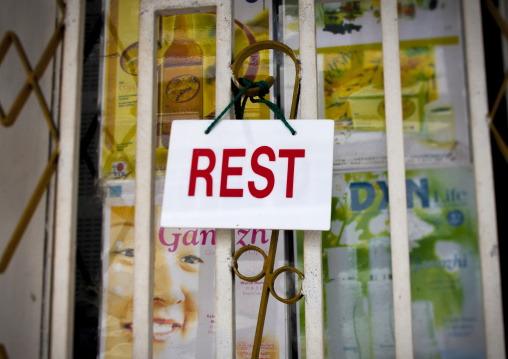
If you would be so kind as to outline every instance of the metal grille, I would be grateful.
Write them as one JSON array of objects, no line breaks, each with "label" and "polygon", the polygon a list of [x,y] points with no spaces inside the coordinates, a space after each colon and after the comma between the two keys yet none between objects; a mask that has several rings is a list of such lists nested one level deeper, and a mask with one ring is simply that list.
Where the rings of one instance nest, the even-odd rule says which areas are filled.
[{"label": "metal grille", "polygon": [[57,174],[56,210],[52,288],[51,317],[50,357],[55,358],[68,358],[72,357],[74,306],[74,285],[76,242],[77,209],[79,155],[79,141],[81,98],[81,83],[83,44],[85,17],[85,2],[81,0],[67,0],[64,24],[65,30],[61,70],[61,83],[59,141],[60,149],[59,164]]},{"label": "metal grille", "polygon": [[[193,8],[211,8],[217,12],[217,47],[216,70],[217,88],[229,88],[231,76],[229,66],[232,59],[233,6],[231,1],[202,0],[189,3],[183,0],[167,2],[160,0],[142,0],[140,7],[140,13],[137,152],[135,247],[136,256],[134,286],[134,321],[133,358],[147,358],[152,356],[153,256],[153,242],[142,239],[153,237],[154,162],[155,135],[153,123],[155,116],[155,20],[157,15]],[[488,358],[504,358],[504,347],[495,215],[494,208],[488,120],[487,115],[480,9],[478,1],[463,1],[468,82],[479,227],[486,343]],[[53,311],[52,354],[54,358],[70,357],[72,313],[73,250],[75,235],[75,195],[77,183],[76,162],[79,73],[83,7],[76,0],[68,5],[64,59],[63,94],[61,110],[63,120],[60,146],[62,155],[64,148],[69,149],[59,166],[59,180]],[[386,114],[391,120],[387,127],[387,143],[392,243],[394,318],[397,358],[413,358],[406,202],[400,79],[397,0],[385,0],[381,3],[386,109]],[[217,230],[216,238],[216,358],[233,358],[235,340],[233,283],[231,269],[231,258],[233,251],[233,230]],[[323,358],[323,311],[321,249],[321,233],[307,230],[304,234],[304,289],[306,308],[306,349],[308,358]],[[313,0],[299,0],[300,33],[300,54],[303,71],[301,118],[318,118],[315,20],[315,4]],[[228,93],[217,91],[216,108],[224,108],[231,101]]]},{"label": "metal grille", "polygon": [[11,46],[14,47],[25,70],[27,75],[27,80],[6,115],[0,104],[0,121],[3,126],[8,127],[12,126],[16,121],[31,93],[35,92],[36,96],[49,129],[50,134],[55,144],[55,148],[45,168],[33,193],[4,252],[0,261],[0,273],[3,273],[7,268],[12,257],[13,256],[27,226],[41,199],[52,176],[56,169],[59,151],[57,130],[53,120],[53,116],[39,86],[38,81],[43,75],[54,55],[63,37],[64,29],[64,16],[65,11],[64,6],[61,1],[57,1],[58,6],[62,14],[62,17],[36,66],[33,70],[23,47],[17,35],[10,31],[5,34],[0,44],[0,67]]},{"label": "metal grille", "polygon": [[[15,100],[6,114],[0,104],[0,123],[7,128],[14,125],[32,92],[34,92],[54,143],[54,149],[32,194],[0,259],[0,275],[6,271],[27,228],[57,168],[60,148],[58,138],[58,131],[54,121],[54,115],[44,97],[38,82],[43,76],[48,66],[55,56],[64,35],[65,7],[61,0],[56,1],[60,13],[60,19],[49,41],[34,68],[32,67],[21,42],[16,34],[10,31],[5,33],[0,44],[0,67],[11,47],[17,53],[19,61],[22,65],[26,73],[27,79],[15,99]],[[0,343],[0,359],[8,358],[7,350]]]}]

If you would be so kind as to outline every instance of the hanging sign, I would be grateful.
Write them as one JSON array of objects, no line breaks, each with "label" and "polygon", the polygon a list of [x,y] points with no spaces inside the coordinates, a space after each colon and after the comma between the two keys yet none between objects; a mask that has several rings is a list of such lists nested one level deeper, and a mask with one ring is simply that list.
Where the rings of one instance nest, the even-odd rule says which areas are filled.
[{"label": "hanging sign", "polygon": [[294,136],[279,120],[223,120],[208,134],[204,134],[208,121],[183,120],[172,123],[162,208],[161,223],[162,227],[207,228],[252,228],[318,230],[330,229],[334,130],[334,122],[330,120],[298,120],[288,121],[297,132]]}]

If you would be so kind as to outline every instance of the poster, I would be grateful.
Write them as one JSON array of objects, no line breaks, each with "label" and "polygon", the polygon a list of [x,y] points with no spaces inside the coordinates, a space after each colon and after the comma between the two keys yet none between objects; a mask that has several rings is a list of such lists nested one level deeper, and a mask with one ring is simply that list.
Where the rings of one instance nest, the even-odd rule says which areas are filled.
[{"label": "poster", "polygon": [[[198,358],[207,359],[215,356],[215,290],[214,286],[215,250],[215,233],[214,229],[159,228],[161,205],[156,205],[155,210],[155,231],[153,347],[154,358]],[[134,251],[134,208],[130,197],[119,197],[108,198],[104,210],[103,279],[102,301],[100,323],[100,358],[132,358],[132,330]],[[237,278],[235,284],[236,308],[236,350],[238,358],[251,357],[263,283],[263,279],[252,283]],[[264,358],[271,359],[286,358],[286,320],[287,306],[272,297],[268,303],[265,326],[262,339],[262,353]],[[235,239],[236,249],[249,245],[255,245],[268,252],[271,235],[270,230],[251,230],[237,229]],[[260,272],[263,265],[262,254],[248,250],[239,260],[239,269],[243,275],[253,276]],[[275,264],[275,269],[284,265],[284,241],[279,239]],[[276,281],[276,291],[284,296],[285,290],[285,281]]]},{"label": "poster", "polygon": [[[157,92],[157,118],[156,165],[157,175],[164,176],[171,122],[175,119],[215,119],[215,31],[216,17],[214,12],[202,12],[200,13],[159,16],[157,20]],[[137,94],[137,68],[139,0],[130,0],[106,2],[106,17],[103,60],[102,108],[101,171],[99,177],[105,180],[131,179],[135,177]],[[235,54],[250,44],[260,41],[270,39],[271,15],[271,1],[262,0],[254,2],[238,1],[235,7],[235,17],[234,48]],[[262,51],[246,61],[241,75],[252,80],[264,79],[268,76],[270,68],[268,51]],[[266,105],[248,103],[245,113],[245,119],[270,119],[270,110]]]},{"label": "poster", "polygon": [[[473,171],[471,167],[457,167],[445,169],[409,170],[406,174],[412,309],[413,321],[413,341],[415,358],[485,358],[477,225]],[[389,197],[386,172],[363,172],[347,174],[335,174],[333,184],[332,231],[322,233],[323,253],[323,273],[325,308],[325,352],[327,358],[395,358],[395,341],[393,329],[393,309],[389,204]],[[302,256],[300,237],[299,246],[299,260]],[[305,319],[301,313],[302,331]]]},{"label": "poster", "polygon": [[[465,58],[463,47],[460,0],[420,1],[399,1],[399,22],[401,82],[405,161],[407,168],[443,167],[470,165],[469,120],[465,75]],[[384,102],[383,58],[382,54],[380,1],[348,1],[316,5],[316,27],[318,67],[318,96],[319,118],[335,120],[335,144],[334,171],[345,172],[372,170],[383,170],[386,166],[386,142]],[[287,45],[298,50],[298,7],[294,0],[286,0],[284,8],[284,38]],[[290,101],[292,82],[291,68],[288,64],[284,88],[286,101]]]}]

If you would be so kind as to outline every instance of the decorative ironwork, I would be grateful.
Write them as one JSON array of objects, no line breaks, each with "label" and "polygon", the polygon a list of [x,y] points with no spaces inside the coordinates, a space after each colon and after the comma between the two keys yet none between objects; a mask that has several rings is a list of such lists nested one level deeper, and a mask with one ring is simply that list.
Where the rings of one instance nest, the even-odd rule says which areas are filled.
[{"label": "decorative ironwork", "polygon": [[[263,250],[258,247],[251,245],[243,247],[234,253],[234,271],[238,277],[249,282],[255,282],[265,277],[263,288],[261,294],[261,300],[251,359],[258,359],[260,353],[262,337],[268,302],[270,293],[279,301],[286,304],[293,304],[299,301],[303,297],[302,288],[304,276],[298,269],[292,267],[286,266],[281,267],[274,271],[274,264],[279,234],[279,230],[273,230],[270,243],[268,257]],[[262,50],[272,49],[280,51],[287,55],[293,60],[296,72],[292,103],[290,115],[290,119],[295,119],[297,113],[300,90],[300,63],[293,51],[287,45],[274,41],[262,41],[250,45],[243,49],[237,56],[231,66],[233,74],[233,81],[236,87],[241,91],[244,87],[240,82],[238,78],[243,62],[250,56]],[[297,295],[292,298],[286,299],[278,295],[274,289],[275,281],[279,275],[288,271],[295,272],[301,280],[300,290]],[[255,251],[259,253],[263,256],[264,260],[263,268],[260,273],[252,277],[248,277],[241,274],[238,269],[238,260],[242,254],[248,251]],[[245,96],[260,96],[262,92],[261,88],[257,86],[245,90]],[[265,80],[269,89],[274,83],[274,79],[270,76]]]},{"label": "decorative ironwork", "polygon": [[[281,267],[274,271],[274,264],[279,234],[279,230],[272,231],[268,257],[263,250],[258,247],[251,245],[243,247],[235,252],[234,257],[234,271],[238,277],[249,282],[255,282],[265,277],[263,288],[261,294],[261,299],[255,336],[252,354],[252,359],[259,358],[262,337],[268,302],[270,293],[279,301],[286,304],[293,304],[299,301],[303,297],[301,285],[300,290],[297,295],[292,298],[286,299],[278,295],[274,289],[275,281],[280,274],[289,271],[296,273],[302,281],[304,277],[300,271],[294,267],[286,266]],[[255,251],[259,253],[263,256],[264,260],[263,268],[260,273],[255,276],[249,277],[241,274],[238,269],[238,260],[246,251]]]},{"label": "decorative ironwork", "polygon": [[13,125],[33,90],[35,93],[49,129],[50,134],[55,143],[55,148],[31,197],[0,260],[0,274],[6,270],[39,203],[57,167],[59,150],[58,141],[58,132],[53,120],[52,114],[43,96],[38,82],[42,77],[51,60],[54,56],[59,45],[63,38],[64,30],[65,7],[61,0],[56,0],[62,16],[48,44],[42,54],[36,66],[33,70],[29,62],[23,47],[19,39],[16,34],[10,31],[6,32],[0,44],[0,67],[9,49],[13,45],[27,74],[27,80],[6,115],[0,103],[0,121],[3,126],[8,127]]},{"label": "decorative ironwork", "polygon": [[[6,270],[39,203],[57,168],[59,150],[57,129],[54,123],[52,114],[43,96],[38,82],[42,77],[63,38],[64,30],[65,7],[61,0],[56,0],[57,4],[62,16],[53,33],[34,70],[32,70],[28,58],[20,41],[16,34],[10,30],[6,32],[0,44],[0,67],[9,49],[13,45],[27,74],[27,80],[6,115],[0,103],[0,122],[4,127],[12,127],[33,90],[35,93],[49,129],[50,134],[55,143],[55,148],[21,217],[0,260],[0,275]],[[4,345],[0,344],[0,359],[9,359]]]},{"label": "decorative ironwork", "polygon": [[[508,162],[508,147],[504,141],[502,137],[495,126],[493,122],[495,116],[502,99],[505,95],[508,82],[508,71],[505,75],[504,80],[500,88],[494,104],[488,117],[490,118],[490,128],[496,143],[498,146],[500,151],[507,162]],[[491,0],[487,0],[486,5],[497,24],[500,29],[501,34],[508,40],[508,25],[503,18],[499,11]]]}]

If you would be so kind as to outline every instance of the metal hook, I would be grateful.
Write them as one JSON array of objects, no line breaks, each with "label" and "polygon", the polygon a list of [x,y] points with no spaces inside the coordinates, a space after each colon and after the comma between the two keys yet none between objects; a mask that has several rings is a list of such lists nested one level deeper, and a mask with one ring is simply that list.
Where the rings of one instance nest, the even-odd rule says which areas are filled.
[{"label": "metal hook", "polygon": [[[274,41],[261,41],[252,44],[243,49],[237,56],[231,66],[233,74],[233,81],[235,85],[241,91],[243,87],[238,80],[238,76],[245,60],[253,54],[262,50],[271,49],[280,51],[291,57],[295,65],[296,71],[294,90],[290,115],[290,119],[295,119],[299,100],[300,86],[300,70],[301,68],[300,63],[295,54],[287,45]],[[245,93],[248,97],[259,96],[260,88],[257,86],[247,89]],[[265,81],[269,87],[272,87],[274,83],[274,78],[270,75]]]}]

